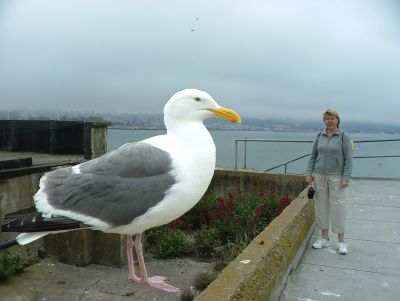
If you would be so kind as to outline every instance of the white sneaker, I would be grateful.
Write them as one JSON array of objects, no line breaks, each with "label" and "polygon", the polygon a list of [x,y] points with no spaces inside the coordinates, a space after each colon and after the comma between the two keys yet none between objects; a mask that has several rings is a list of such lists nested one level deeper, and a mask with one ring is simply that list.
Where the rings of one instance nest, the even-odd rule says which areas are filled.
[{"label": "white sneaker", "polygon": [[347,245],[345,242],[338,242],[337,246],[338,248],[338,253],[342,255],[344,255],[348,254]]},{"label": "white sneaker", "polygon": [[314,242],[312,246],[315,249],[319,249],[323,248],[331,246],[330,245],[330,244],[329,240],[328,240],[324,238],[320,238]]}]

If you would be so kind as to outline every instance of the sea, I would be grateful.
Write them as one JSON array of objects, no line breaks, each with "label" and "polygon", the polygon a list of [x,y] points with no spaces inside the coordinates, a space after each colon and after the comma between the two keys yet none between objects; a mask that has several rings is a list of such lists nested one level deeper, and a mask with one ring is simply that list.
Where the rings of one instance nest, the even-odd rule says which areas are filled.
[{"label": "sea", "polygon": [[[286,132],[210,130],[216,146],[216,165],[220,167],[237,168],[248,168],[263,171],[310,153],[312,146],[318,132]],[[400,134],[368,133],[349,133],[352,140],[356,141],[353,157],[369,157],[367,158],[354,158],[352,177],[369,177],[400,178]],[[139,141],[153,136],[165,134],[165,130],[133,130],[108,128],[107,146],[109,152],[125,143]],[[307,165],[308,157],[287,164],[286,172],[294,174],[304,174]],[[257,142],[247,141],[245,149],[243,141],[235,142],[236,139],[246,139],[301,140],[306,140],[310,142]],[[283,165],[268,172],[274,173],[285,173]],[[399,141],[381,142],[356,142],[369,140],[392,140],[394,139]],[[373,158],[373,156],[399,156],[384,158]]]}]

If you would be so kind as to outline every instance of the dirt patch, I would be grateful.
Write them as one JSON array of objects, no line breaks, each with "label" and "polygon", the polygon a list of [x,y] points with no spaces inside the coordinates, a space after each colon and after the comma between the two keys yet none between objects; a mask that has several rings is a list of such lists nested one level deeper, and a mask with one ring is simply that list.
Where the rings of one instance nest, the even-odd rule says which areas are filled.
[{"label": "dirt patch", "polygon": [[[115,268],[97,265],[90,265],[86,267],[76,267],[60,263],[53,258],[47,258],[36,264],[26,268],[25,272],[10,279],[9,283],[0,286],[0,301],[24,300],[59,301],[90,301],[115,300],[122,301],[126,300],[155,301],[172,301],[181,300],[180,293],[165,293],[154,290],[142,285],[127,281],[128,273],[127,267]],[[199,273],[212,271],[214,263],[201,261],[191,258],[182,258],[166,260],[156,259],[148,255],[146,259],[146,265],[150,276],[160,275],[168,277],[170,283],[184,290],[194,285],[194,280]]]}]

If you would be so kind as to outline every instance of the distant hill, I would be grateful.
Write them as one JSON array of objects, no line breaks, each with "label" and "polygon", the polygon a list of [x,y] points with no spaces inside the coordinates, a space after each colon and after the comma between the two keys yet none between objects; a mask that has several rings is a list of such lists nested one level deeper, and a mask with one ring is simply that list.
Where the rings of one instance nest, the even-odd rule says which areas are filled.
[{"label": "distant hill", "polygon": [[[130,113],[118,114],[70,111],[28,110],[19,110],[17,111],[0,111],[0,119],[27,120],[65,120],[106,121],[111,122],[113,128],[136,129],[164,129],[163,116],[160,114],[128,114]],[[280,119],[262,119],[246,117],[242,117],[242,122],[240,125],[228,123],[224,120],[217,118],[208,119],[205,123],[209,129],[220,130],[243,130],[266,131],[310,131],[315,132],[321,130],[323,126],[321,119],[302,121],[298,120]],[[379,133],[400,133],[400,125],[382,124],[382,123],[346,121],[341,123],[341,127],[350,132]]]}]

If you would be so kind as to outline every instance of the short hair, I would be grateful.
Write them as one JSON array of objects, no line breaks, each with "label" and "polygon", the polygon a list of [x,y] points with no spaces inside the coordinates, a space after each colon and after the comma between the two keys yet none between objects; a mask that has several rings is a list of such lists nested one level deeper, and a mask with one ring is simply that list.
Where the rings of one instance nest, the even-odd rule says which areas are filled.
[{"label": "short hair", "polygon": [[340,120],[339,114],[335,109],[331,108],[327,108],[322,114],[323,116],[323,120],[325,120],[326,116],[326,115],[330,115],[336,117],[338,120],[338,126],[339,128]]}]

